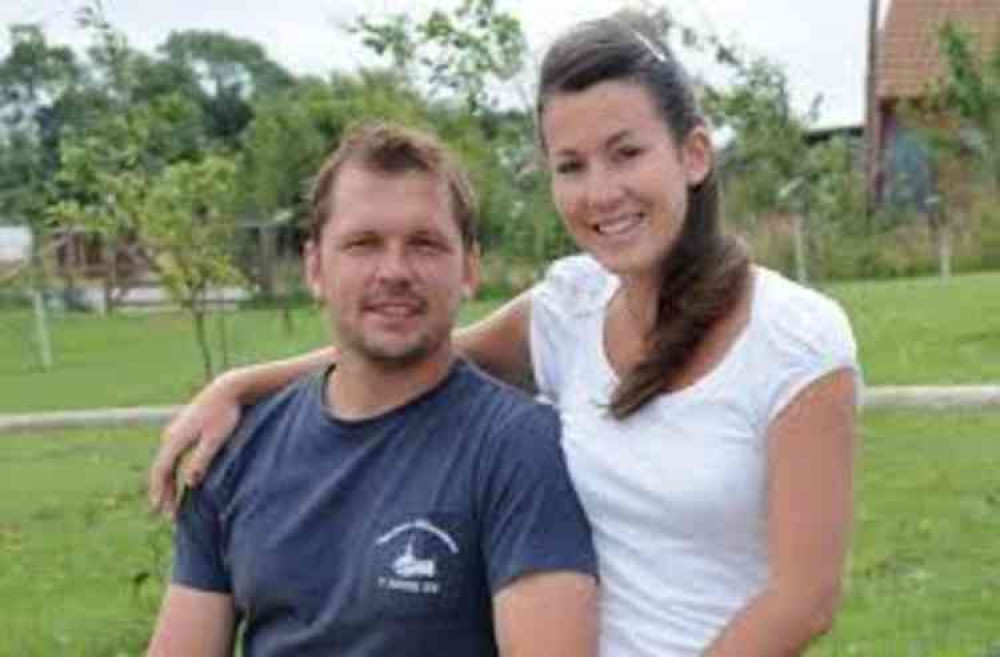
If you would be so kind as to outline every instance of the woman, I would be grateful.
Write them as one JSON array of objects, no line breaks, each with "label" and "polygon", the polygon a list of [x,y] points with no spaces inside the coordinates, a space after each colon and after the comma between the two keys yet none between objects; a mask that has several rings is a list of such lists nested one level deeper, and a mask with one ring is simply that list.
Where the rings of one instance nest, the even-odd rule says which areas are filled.
[{"label": "woman", "polygon": [[[750,262],[742,244],[721,231],[711,142],[683,68],[638,15],[621,13],[572,28],[551,47],[543,62],[537,107],[540,142],[551,172],[554,199],[567,229],[585,254],[555,262],[543,281],[457,337],[464,354],[496,375],[513,382],[529,381],[561,411],[568,466],[593,526],[602,575],[602,656],[796,655],[833,623],[850,524],[857,367],[853,338],[845,316],[833,302]],[[153,474],[154,504],[171,500],[170,476],[178,455],[201,435],[192,475],[195,479],[238,416],[238,403],[253,400],[333,357],[328,351],[236,371],[209,386],[170,428]]]}]

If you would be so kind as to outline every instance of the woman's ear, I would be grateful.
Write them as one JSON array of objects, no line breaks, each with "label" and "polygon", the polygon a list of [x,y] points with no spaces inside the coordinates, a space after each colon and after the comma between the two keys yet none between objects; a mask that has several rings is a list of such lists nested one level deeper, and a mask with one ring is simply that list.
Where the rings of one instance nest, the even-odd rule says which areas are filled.
[{"label": "woman's ear", "polygon": [[697,185],[704,181],[711,171],[714,163],[714,155],[711,141],[707,128],[704,124],[699,123],[689,133],[685,139],[681,151],[681,155],[686,175],[688,185],[692,187]]}]

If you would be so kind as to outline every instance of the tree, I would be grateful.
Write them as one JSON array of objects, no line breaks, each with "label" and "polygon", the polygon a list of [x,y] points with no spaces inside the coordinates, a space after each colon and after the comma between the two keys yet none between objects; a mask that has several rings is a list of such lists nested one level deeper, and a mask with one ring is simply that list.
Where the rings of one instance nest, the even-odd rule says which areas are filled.
[{"label": "tree", "polygon": [[[99,70],[95,83],[108,105],[96,120],[65,137],[61,152],[58,183],[61,199],[50,208],[50,216],[63,225],[83,228],[100,235],[112,251],[111,263],[117,262],[117,250],[126,248],[157,274],[171,296],[191,317],[206,377],[215,371],[205,329],[211,289],[240,279],[232,262],[231,250],[234,232],[237,165],[233,157],[204,149],[202,110],[191,98],[177,92],[148,96],[141,91],[157,88],[140,81],[139,73],[150,70],[150,60],[130,50],[126,41],[103,19],[98,2],[83,14],[84,24],[92,30],[96,39],[90,55]],[[112,280],[117,267],[111,266]]]},{"label": "tree", "polygon": [[496,104],[496,98],[491,90],[495,85],[513,79],[523,68],[527,45],[520,23],[512,14],[497,9],[495,0],[465,0],[452,14],[436,8],[426,19],[418,22],[406,14],[396,14],[380,21],[373,21],[361,15],[349,30],[360,36],[362,44],[380,55],[387,55],[397,69],[406,71],[430,87],[432,93],[443,92],[453,94],[462,100],[470,113],[477,116]]},{"label": "tree", "polygon": [[932,107],[951,113],[957,119],[959,130],[951,132],[954,147],[970,155],[980,166],[976,168],[992,186],[994,195],[1000,191],[1000,40],[988,52],[978,44],[975,38],[950,21],[941,28],[940,42],[945,65],[945,76],[932,96]]},{"label": "tree", "polygon": [[793,239],[796,277],[803,283],[807,277],[805,224],[815,190],[814,184],[817,174],[805,140],[805,121],[792,110],[786,75],[778,66],[763,59],[756,59],[745,65],[733,65],[736,72],[735,81],[725,89],[707,88],[705,100],[707,110],[717,124],[733,131],[732,141],[726,153],[726,176],[738,178],[738,184],[728,190],[727,209],[753,226],[755,216],[771,213],[788,213],[793,217]]},{"label": "tree", "polygon": [[989,51],[971,34],[949,21],[940,29],[939,42],[945,70],[941,79],[933,85],[926,103],[910,112],[918,117],[919,132],[930,145],[930,164],[936,183],[936,193],[927,200],[925,212],[937,249],[940,277],[947,278],[951,274],[952,236],[960,216],[970,215],[977,189],[986,189],[995,202],[1000,196],[1000,41]]},{"label": "tree", "polygon": [[153,254],[154,267],[173,299],[180,303],[190,317],[201,357],[206,382],[214,376],[215,369],[206,329],[206,319],[212,307],[212,294],[221,286],[243,283],[243,279],[232,260],[232,245],[235,234],[235,201],[237,166],[231,158],[219,155],[210,155],[198,163],[180,162],[168,167],[152,181],[152,187],[142,190],[132,187],[125,192],[133,197],[122,199],[125,204],[135,203],[135,216],[139,218],[138,233],[144,246]]},{"label": "tree", "polygon": [[11,51],[0,64],[0,216],[29,224],[38,232],[44,231],[43,211],[49,200],[49,182],[58,168],[59,136],[67,107],[62,98],[81,80],[81,71],[71,50],[66,47],[49,45],[40,27],[31,25],[14,25],[9,28]]},{"label": "tree", "polygon": [[[131,244],[133,251],[152,270],[156,272],[172,298],[190,315],[207,380],[215,373],[205,327],[206,316],[210,309],[210,293],[218,286],[242,281],[231,255],[235,228],[236,164],[230,157],[210,154],[198,162],[180,160],[155,172],[136,166],[123,166],[136,160],[135,134],[121,143],[131,144],[118,158],[104,152],[99,160],[92,157],[98,145],[96,138],[66,148],[62,175],[76,190],[87,190],[76,199],[60,201],[50,212],[63,225],[83,228],[101,235],[110,244]],[[123,121],[119,127],[124,130],[135,127]]]},{"label": "tree", "polygon": [[187,73],[195,82],[193,96],[204,112],[208,122],[209,135],[232,147],[253,117],[252,99],[281,91],[291,85],[293,78],[285,69],[269,58],[263,48],[253,41],[237,38],[221,32],[189,30],[172,33],[160,48],[168,64]]}]

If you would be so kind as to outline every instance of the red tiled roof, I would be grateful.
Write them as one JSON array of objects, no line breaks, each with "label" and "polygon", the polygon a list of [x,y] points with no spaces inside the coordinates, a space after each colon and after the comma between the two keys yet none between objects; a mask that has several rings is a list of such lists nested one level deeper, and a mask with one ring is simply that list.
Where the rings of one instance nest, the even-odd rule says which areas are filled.
[{"label": "red tiled roof", "polygon": [[1000,0],[891,0],[887,17],[880,33],[878,98],[883,99],[907,99],[922,96],[930,83],[941,75],[942,67],[938,39],[939,29],[949,20],[975,35],[983,52],[990,52],[1000,41]]}]

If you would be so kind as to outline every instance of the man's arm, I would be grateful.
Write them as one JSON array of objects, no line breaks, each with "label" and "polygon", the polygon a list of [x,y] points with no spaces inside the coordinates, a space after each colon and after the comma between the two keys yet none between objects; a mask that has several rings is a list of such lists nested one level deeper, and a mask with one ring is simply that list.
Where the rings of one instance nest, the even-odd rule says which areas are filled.
[{"label": "man's arm", "polygon": [[147,657],[228,657],[232,655],[235,630],[235,615],[230,595],[200,590],[172,583],[168,588],[161,608],[156,628],[147,653]]},{"label": "man's arm", "polygon": [[597,653],[597,586],[594,576],[576,572],[547,572],[526,575],[516,579],[496,593],[493,600],[496,639],[501,657],[594,657]]}]

